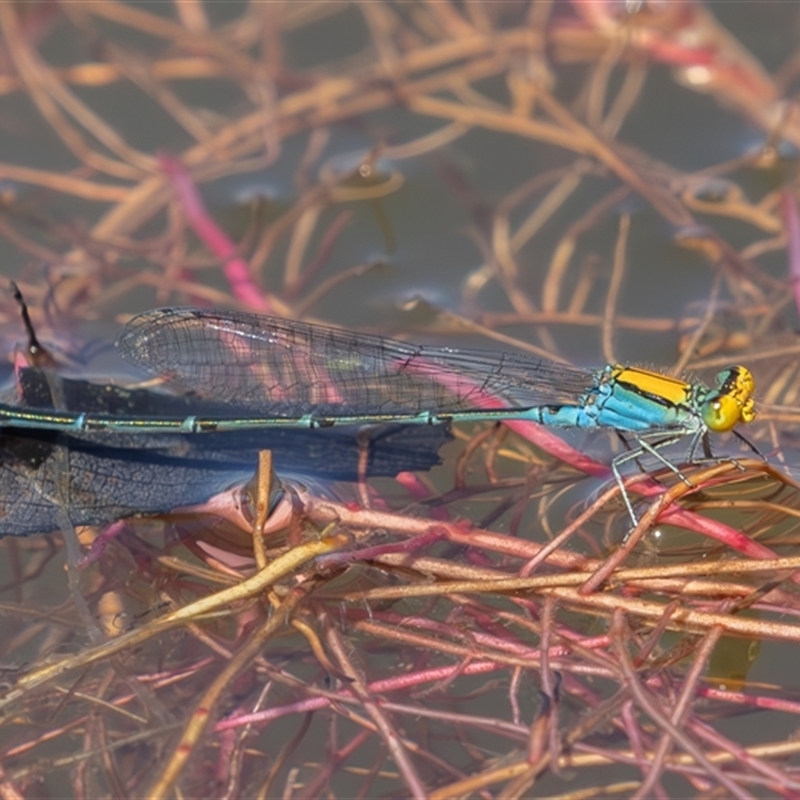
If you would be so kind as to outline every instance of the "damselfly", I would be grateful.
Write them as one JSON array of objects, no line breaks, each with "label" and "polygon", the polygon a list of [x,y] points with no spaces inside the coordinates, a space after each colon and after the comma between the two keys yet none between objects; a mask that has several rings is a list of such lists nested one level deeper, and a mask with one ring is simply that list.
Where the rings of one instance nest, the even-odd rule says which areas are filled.
[{"label": "damselfly", "polygon": [[[623,486],[618,467],[625,461],[650,452],[682,478],[682,474],[657,451],[683,437],[690,437],[687,461],[694,461],[698,445],[709,431],[724,432],[755,419],[754,380],[748,369],[735,365],[718,374],[715,389],[634,367],[611,365],[591,371],[521,354],[421,345],[291,320],[211,309],[169,308],[142,313],[125,326],[116,345],[126,360],[200,397],[222,402],[231,412],[207,417],[200,415],[177,417],[141,417],[26,408],[0,404],[0,425],[68,431],[171,432],[184,434],[279,427],[319,427],[397,423],[443,424],[464,421],[526,419],[548,426],[585,429],[609,428],[632,435],[638,447],[611,462],[616,480]],[[636,519],[627,496],[622,492],[629,512]]]}]

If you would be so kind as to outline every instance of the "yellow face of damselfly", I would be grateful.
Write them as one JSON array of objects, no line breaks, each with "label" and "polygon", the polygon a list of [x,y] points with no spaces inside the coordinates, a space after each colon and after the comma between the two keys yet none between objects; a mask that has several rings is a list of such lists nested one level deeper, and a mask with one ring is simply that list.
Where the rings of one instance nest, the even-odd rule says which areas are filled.
[{"label": "yellow face of damselfly", "polygon": [[730,431],[738,423],[749,423],[755,419],[757,413],[753,394],[755,390],[755,381],[750,371],[742,366],[733,366],[717,375],[718,390],[711,392],[702,404],[700,410],[703,421],[710,430],[718,432]]}]

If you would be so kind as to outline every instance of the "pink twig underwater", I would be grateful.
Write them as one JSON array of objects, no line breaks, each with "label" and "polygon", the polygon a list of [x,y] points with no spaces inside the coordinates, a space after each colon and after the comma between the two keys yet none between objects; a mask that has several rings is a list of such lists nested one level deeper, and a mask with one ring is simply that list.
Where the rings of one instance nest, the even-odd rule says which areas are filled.
[{"label": "pink twig underwater", "polygon": [[800,314],[800,215],[798,211],[796,198],[790,189],[784,189],[781,193],[781,207],[787,238],[787,251],[789,267],[789,274],[795,301],[795,306]]},{"label": "pink twig underwater", "polygon": [[267,295],[257,286],[250,273],[249,265],[237,252],[237,248],[206,210],[199,192],[191,177],[181,162],[171,155],[162,153],[159,157],[159,165],[170,183],[192,229],[211,252],[222,261],[224,273],[234,295],[245,307],[253,310],[271,313],[275,311],[274,306]]}]

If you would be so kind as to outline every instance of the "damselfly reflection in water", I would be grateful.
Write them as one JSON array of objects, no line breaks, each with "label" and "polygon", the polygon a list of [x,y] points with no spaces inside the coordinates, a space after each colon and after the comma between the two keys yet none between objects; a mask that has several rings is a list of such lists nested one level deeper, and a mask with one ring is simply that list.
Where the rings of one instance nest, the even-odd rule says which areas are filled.
[{"label": "damselfly reflection in water", "polygon": [[[449,436],[445,427],[383,425],[362,433],[360,446],[353,429],[339,428],[323,431],[278,429],[234,430],[202,436],[120,432],[111,430],[64,430],[6,427],[0,434],[0,535],[25,535],[59,529],[65,509],[72,525],[101,525],[126,516],[161,514],[180,507],[198,504],[233,486],[247,483],[252,478],[260,451],[271,450],[275,469],[281,477],[325,482],[354,481],[359,477],[394,476],[401,471],[426,471],[440,462],[438,451]],[[141,416],[220,412],[220,404],[159,392],[60,378],[56,387],[66,408],[84,408],[94,413],[124,412]],[[54,376],[36,368],[26,368],[18,372],[16,391],[31,410],[48,415]]]}]

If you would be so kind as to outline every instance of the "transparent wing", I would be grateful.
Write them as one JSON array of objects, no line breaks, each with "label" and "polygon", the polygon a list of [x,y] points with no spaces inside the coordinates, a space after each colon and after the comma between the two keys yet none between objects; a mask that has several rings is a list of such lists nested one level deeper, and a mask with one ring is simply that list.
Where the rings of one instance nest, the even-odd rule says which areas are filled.
[{"label": "transparent wing", "polygon": [[247,410],[278,417],[310,413],[325,415],[375,415],[432,412],[441,414],[578,402],[595,381],[592,372],[522,355],[481,350],[412,345],[396,340],[279,318],[208,309],[168,308],[144,313],[127,323],[116,344],[125,359],[153,374],[163,376],[185,390]]}]

